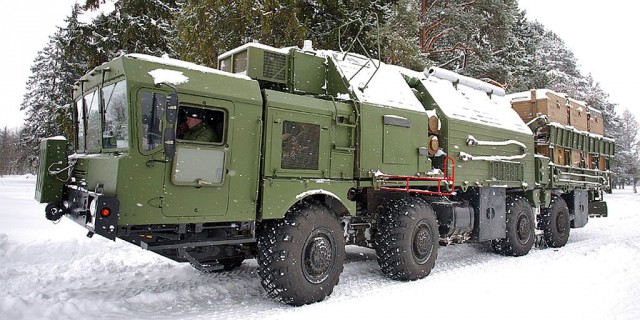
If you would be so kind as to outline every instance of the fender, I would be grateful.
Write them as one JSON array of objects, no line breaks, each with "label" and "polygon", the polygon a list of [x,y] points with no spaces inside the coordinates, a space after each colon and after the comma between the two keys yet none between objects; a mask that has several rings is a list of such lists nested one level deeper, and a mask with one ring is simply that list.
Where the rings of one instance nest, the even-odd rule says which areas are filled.
[{"label": "fender", "polygon": [[305,199],[311,198],[322,199],[326,203],[333,207],[336,212],[342,213],[348,215],[353,215],[356,211],[355,202],[347,200],[347,194],[350,188],[357,186],[353,181],[340,181],[320,179],[295,180],[291,179],[266,179],[263,184],[262,189],[262,206],[261,219],[266,220],[283,218],[286,212],[295,204]]}]

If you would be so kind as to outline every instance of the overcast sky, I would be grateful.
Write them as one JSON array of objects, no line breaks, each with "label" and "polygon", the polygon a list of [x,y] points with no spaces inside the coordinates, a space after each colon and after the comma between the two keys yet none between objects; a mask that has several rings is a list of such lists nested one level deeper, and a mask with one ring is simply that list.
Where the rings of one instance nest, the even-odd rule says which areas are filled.
[{"label": "overcast sky", "polygon": [[[638,107],[638,85],[635,80],[640,73],[640,64],[635,61],[636,48],[635,33],[640,30],[640,20],[636,15],[636,10],[631,7],[627,1],[619,0],[598,1],[590,0],[519,0],[521,9],[526,9],[530,19],[539,21],[559,35],[576,56],[584,74],[591,73],[594,77],[611,96],[611,101],[619,104],[618,114],[625,108],[632,111],[640,120],[640,107]],[[22,0],[7,2],[0,12],[0,41],[3,45],[0,51],[0,69],[4,73],[0,80],[0,86],[4,97],[0,112],[0,129],[19,127],[23,122],[23,117],[19,109],[25,90],[25,84],[30,74],[30,67],[37,52],[45,46],[49,36],[56,31],[56,26],[62,26],[64,18],[70,13],[75,0]]]},{"label": "overcast sky", "polygon": [[48,42],[48,37],[56,31],[56,26],[62,26],[67,15],[71,13],[72,6],[77,0],[22,0],[5,2],[0,13],[0,42],[3,46],[0,50],[0,69],[4,73],[0,78],[0,89],[3,93],[2,105],[0,107],[0,129],[8,128],[16,128],[23,124],[23,117],[19,109],[25,90],[26,81],[31,73],[30,68],[36,55]]}]

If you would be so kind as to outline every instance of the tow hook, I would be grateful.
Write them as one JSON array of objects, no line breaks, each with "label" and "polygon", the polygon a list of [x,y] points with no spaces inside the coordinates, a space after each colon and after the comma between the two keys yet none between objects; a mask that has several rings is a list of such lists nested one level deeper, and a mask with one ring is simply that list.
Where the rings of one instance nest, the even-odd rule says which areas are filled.
[{"label": "tow hook", "polygon": [[67,213],[67,209],[62,202],[58,201],[54,202],[52,202],[47,205],[45,209],[45,215],[48,220],[53,221],[57,221],[61,219],[63,215]]}]

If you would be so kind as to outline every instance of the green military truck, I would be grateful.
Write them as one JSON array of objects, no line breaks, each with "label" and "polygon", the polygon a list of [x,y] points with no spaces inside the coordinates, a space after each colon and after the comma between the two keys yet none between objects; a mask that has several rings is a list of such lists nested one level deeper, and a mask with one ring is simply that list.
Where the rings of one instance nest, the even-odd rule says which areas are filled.
[{"label": "green military truck", "polygon": [[[270,297],[295,306],[321,301],[332,293],[342,271],[346,244],[374,248],[383,274],[395,280],[415,280],[427,276],[435,264],[439,244],[490,242],[496,253],[513,256],[526,255],[537,237],[553,247],[566,245],[571,227],[583,227],[590,216],[607,216],[603,193],[609,189],[608,169],[555,164],[550,157],[535,152],[540,142],[550,146],[580,143],[582,147],[602,155],[608,161],[613,155],[613,141],[549,121],[542,114],[527,125],[516,113],[501,88],[437,68],[416,72],[353,53],[293,48],[275,48],[251,42],[220,56],[218,70],[172,59],[130,53],[97,67],[75,83],[75,135],[70,139],[43,139],[35,198],[46,205],[46,218],[54,221],[66,216],[89,230],[89,236],[97,234],[112,240],[119,238],[166,257],[211,272],[236,268],[246,259],[257,258],[260,281]],[[196,116],[210,140],[189,140],[187,121]],[[67,155],[70,140],[76,153]]]}]

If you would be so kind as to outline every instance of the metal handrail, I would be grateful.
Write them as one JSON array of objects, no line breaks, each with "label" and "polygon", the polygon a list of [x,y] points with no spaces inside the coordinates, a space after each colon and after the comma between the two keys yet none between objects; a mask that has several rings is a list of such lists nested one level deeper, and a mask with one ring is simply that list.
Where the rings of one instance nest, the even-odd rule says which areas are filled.
[{"label": "metal handrail", "polygon": [[[393,175],[384,175],[386,174],[379,175],[376,177],[388,180],[405,180],[405,187],[380,187],[379,190],[392,191],[400,191],[404,192],[428,195],[447,196],[453,195],[455,191],[455,161],[451,156],[447,156],[444,161],[444,171],[443,177],[423,177],[415,176]],[[437,181],[437,191],[433,191],[420,189],[413,189],[410,187],[411,181]],[[449,160],[452,164],[451,176],[447,175]],[[449,190],[443,192],[442,187],[442,182],[446,182]]]}]

